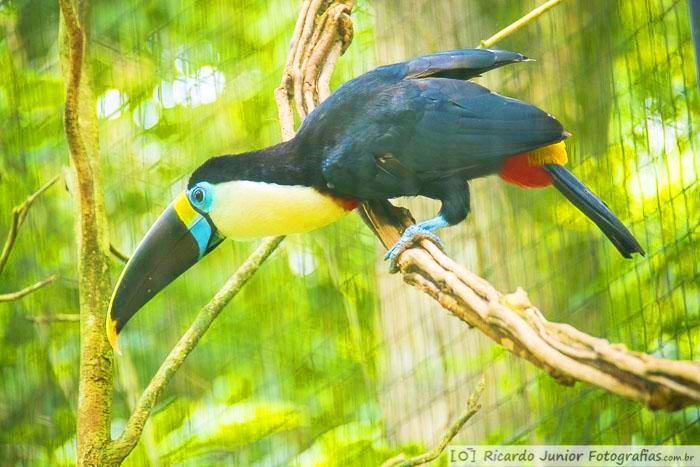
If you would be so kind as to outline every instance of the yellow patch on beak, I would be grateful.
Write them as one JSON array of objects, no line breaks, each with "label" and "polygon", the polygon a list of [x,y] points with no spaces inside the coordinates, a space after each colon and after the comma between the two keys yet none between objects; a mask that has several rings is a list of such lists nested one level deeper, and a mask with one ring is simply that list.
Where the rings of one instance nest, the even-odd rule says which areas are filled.
[{"label": "yellow patch on beak", "polygon": [[174,208],[178,216],[185,226],[190,227],[195,219],[197,218],[198,214],[192,207],[186,195],[186,192],[181,192],[177,197],[173,204],[174,204]]},{"label": "yellow patch on beak", "polygon": [[568,162],[568,158],[564,141],[561,141],[555,144],[539,148],[528,152],[528,158],[530,166],[541,166],[547,164],[551,164],[564,165]]},{"label": "yellow patch on beak", "polygon": [[107,337],[110,344],[112,348],[116,354],[121,355],[121,351],[118,344],[118,339],[117,341],[118,335],[116,329],[117,321],[113,320],[108,316],[107,319]]}]

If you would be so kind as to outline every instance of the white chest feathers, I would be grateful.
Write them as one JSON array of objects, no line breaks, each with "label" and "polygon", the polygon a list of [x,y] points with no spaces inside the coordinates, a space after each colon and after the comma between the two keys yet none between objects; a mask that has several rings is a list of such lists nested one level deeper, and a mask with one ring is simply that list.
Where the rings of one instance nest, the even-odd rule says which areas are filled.
[{"label": "white chest feathers", "polygon": [[310,187],[282,185],[261,182],[243,181],[232,181],[215,185],[214,196],[209,215],[221,234],[231,239],[246,239],[306,232],[322,227],[335,221],[351,212],[352,206],[337,200]]}]

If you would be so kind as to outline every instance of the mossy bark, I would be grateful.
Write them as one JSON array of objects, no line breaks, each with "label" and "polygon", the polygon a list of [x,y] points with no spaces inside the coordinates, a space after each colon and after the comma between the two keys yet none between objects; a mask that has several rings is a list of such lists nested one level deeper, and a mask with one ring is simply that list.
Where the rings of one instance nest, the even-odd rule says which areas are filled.
[{"label": "mossy bark", "polygon": [[61,0],[60,4],[63,17],[61,28],[61,59],[65,81],[66,100],[64,122],[74,179],[72,184],[77,206],[77,229],[79,260],[80,347],[80,372],[77,423],[77,465],[106,465],[105,452],[110,440],[113,364],[113,357],[104,330],[106,312],[111,294],[111,285],[109,271],[109,244],[107,236],[107,225],[100,179],[99,155],[94,96],[90,86],[89,71],[85,65],[87,42],[83,19],[87,17],[89,6],[87,1],[79,1],[76,7],[71,0]]}]

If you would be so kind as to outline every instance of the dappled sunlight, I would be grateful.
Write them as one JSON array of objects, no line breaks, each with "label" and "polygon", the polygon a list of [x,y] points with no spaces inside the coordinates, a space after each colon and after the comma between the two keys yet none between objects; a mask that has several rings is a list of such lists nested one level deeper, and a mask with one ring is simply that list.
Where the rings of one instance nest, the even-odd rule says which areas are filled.
[{"label": "dappled sunlight", "polygon": [[223,92],[225,80],[224,74],[211,66],[204,66],[192,75],[181,75],[174,80],[172,87],[172,97],[175,104],[192,107],[213,103]]},{"label": "dappled sunlight", "polygon": [[[379,464],[398,453],[417,454],[431,447],[460,412],[482,372],[487,377],[482,409],[454,439],[454,444],[546,444],[691,443],[700,436],[700,412],[695,408],[672,414],[657,412],[582,383],[568,388],[451,315],[386,271],[381,244],[355,213],[334,224],[304,235],[290,235],[224,309],[159,396],[141,438],[124,465],[314,465],[362,467]],[[622,0],[562,3],[494,47],[521,52],[537,60],[497,68],[475,82],[551,112],[570,132],[568,169],[607,204],[644,247],[647,256],[624,259],[594,224],[553,187],[525,191],[492,176],[471,182],[471,211],[464,223],[439,231],[450,257],[505,292],[522,288],[545,317],[634,350],[667,358],[697,360],[700,355],[700,139],[700,104],[686,2],[675,0]],[[93,2],[85,74],[95,99],[84,110],[96,112],[97,124],[85,129],[85,141],[94,155],[106,212],[105,236],[114,248],[130,258],[153,223],[187,186],[191,172],[212,156],[245,152],[281,142],[274,91],[280,84],[300,5],[327,2],[165,0],[157,2]],[[81,305],[75,181],[67,175],[34,205],[0,280],[4,290],[14,290],[54,272],[60,277],[49,287],[0,309],[0,445],[7,448],[7,465],[73,465],[76,455],[76,406],[79,399],[80,325],[76,322],[34,323],[32,317],[76,313]],[[47,3],[40,13],[29,2],[0,3],[0,235],[10,230],[13,208],[50,177],[71,173],[64,122],[65,82],[59,6]],[[354,39],[337,61],[331,90],[379,65],[402,61],[425,53],[474,46],[543,0],[475,0],[378,2],[354,0],[352,15]],[[119,337],[124,354],[115,358],[111,435],[121,434],[144,388],[196,317],[261,242],[227,240],[142,308]],[[419,221],[433,216],[440,208],[438,201],[401,198]],[[104,266],[113,285],[125,265],[116,255]],[[455,276],[447,275],[437,286],[451,286]],[[353,138],[373,137],[360,126]],[[407,105],[405,121],[420,116]],[[501,342],[516,349],[520,343],[505,337]]]},{"label": "dappled sunlight", "polygon": [[303,248],[289,248],[287,252],[289,266],[293,274],[297,276],[307,276],[313,274],[318,267],[316,258],[311,250]]},{"label": "dappled sunlight", "polygon": [[[182,59],[176,60],[177,68],[182,73],[172,81],[163,81],[153,89],[153,99],[142,100],[133,110],[133,123],[144,130],[152,129],[159,123],[163,109],[171,109],[177,106],[196,107],[213,103],[222,95],[225,85],[225,78],[224,73],[209,65],[202,66],[192,74],[186,74],[182,71],[189,67],[184,67]],[[127,110],[129,102],[128,96],[116,89],[109,89],[97,99],[97,112],[99,119],[116,120]],[[239,82],[245,84],[244,89],[251,87],[247,85],[255,73],[242,76]]]},{"label": "dappled sunlight", "polygon": [[128,100],[128,96],[116,89],[110,89],[97,99],[97,114],[99,118],[113,120],[117,119],[125,111]]},{"label": "dappled sunlight", "polygon": [[151,101],[144,101],[133,111],[133,119],[134,123],[145,130],[151,129],[157,124],[160,119],[160,109],[158,103]]},{"label": "dappled sunlight", "polygon": [[[695,179],[693,164],[693,155],[688,145],[683,145],[687,148],[683,154],[679,154],[678,134],[687,134],[684,117],[676,121],[664,122],[659,114],[652,114],[646,118],[645,123],[634,126],[632,137],[646,139],[646,146],[648,150],[639,151],[635,154],[637,161],[631,168],[631,174],[628,184],[628,190],[633,200],[644,202],[654,199],[667,200],[676,195]],[[631,145],[631,141],[627,140],[624,144]],[[650,105],[651,99],[647,99],[646,104]]]}]

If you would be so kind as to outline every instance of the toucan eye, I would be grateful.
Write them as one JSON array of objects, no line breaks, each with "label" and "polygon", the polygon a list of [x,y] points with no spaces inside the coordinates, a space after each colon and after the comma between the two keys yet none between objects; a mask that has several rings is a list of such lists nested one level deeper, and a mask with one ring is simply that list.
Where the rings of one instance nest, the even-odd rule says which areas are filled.
[{"label": "toucan eye", "polygon": [[198,203],[202,203],[204,201],[205,195],[204,190],[198,187],[193,190],[192,194],[192,198]]},{"label": "toucan eye", "polygon": [[192,206],[201,212],[208,212],[211,206],[213,199],[212,200],[214,194],[211,185],[206,182],[201,182],[189,189],[187,196]]}]

